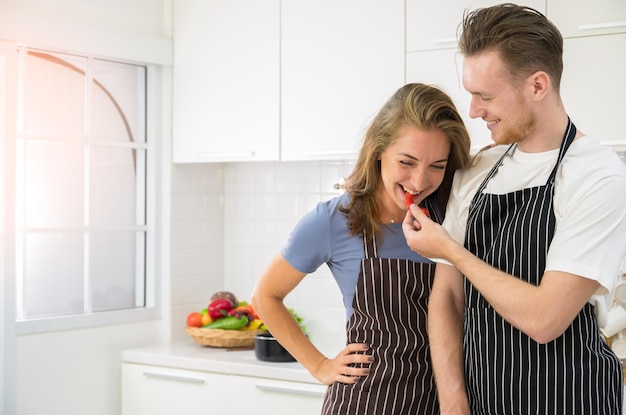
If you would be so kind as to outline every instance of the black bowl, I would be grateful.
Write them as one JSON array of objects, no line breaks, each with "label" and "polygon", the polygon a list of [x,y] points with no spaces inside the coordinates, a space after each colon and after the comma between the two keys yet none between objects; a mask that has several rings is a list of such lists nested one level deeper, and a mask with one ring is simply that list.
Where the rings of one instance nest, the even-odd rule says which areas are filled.
[{"label": "black bowl", "polygon": [[268,332],[255,335],[255,354],[257,359],[261,361],[272,362],[294,362],[295,358]]}]

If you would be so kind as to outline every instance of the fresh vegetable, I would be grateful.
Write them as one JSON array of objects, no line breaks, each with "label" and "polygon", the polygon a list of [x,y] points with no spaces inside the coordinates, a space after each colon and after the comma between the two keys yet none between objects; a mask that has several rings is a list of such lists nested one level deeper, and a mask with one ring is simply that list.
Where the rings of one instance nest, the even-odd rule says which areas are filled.
[{"label": "fresh vegetable", "polygon": [[240,330],[261,330],[263,326],[263,324],[262,320],[257,318],[249,322],[247,326],[244,327]]},{"label": "fresh vegetable", "polygon": [[408,210],[410,207],[412,203],[413,205],[414,199],[413,195],[408,192],[405,192],[405,202]]},{"label": "fresh vegetable", "polygon": [[209,324],[214,321],[213,320],[209,315],[208,313],[208,309],[206,308],[201,311],[202,319],[202,326],[204,326]]},{"label": "fresh vegetable", "polygon": [[201,313],[197,312],[191,312],[187,317],[186,322],[188,327],[202,327],[202,317]]},{"label": "fresh vegetable", "polygon": [[207,308],[208,310],[208,315],[214,320],[216,320],[226,316],[232,310],[234,306],[232,302],[227,298],[222,297],[211,301]]},{"label": "fresh vegetable", "polygon": [[240,303],[239,302],[235,294],[231,292],[227,291],[220,291],[216,292],[211,296],[209,301],[211,302],[218,299],[222,298],[226,298],[230,300],[234,307],[235,306]]},{"label": "fresh vegetable", "polygon": [[[414,202],[414,196],[408,192],[405,192],[405,202],[408,210],[409,209],[410,209],[411,204],[415,203]],[[420,207],[420,208],[424,214],[428,217],[429,217],[429,213],[427,208],[423,207]]]},{"label": "fresh vegetable", "polygon": [[248,323],[248,318],[245,316],[238,317],[236,316],[228,316],[215,321],[210,324],[202,327],[208,329],[236,330],[244,328]]},{"label": "fresh vegetable", "polygon": [[255,312],[252,306],[246,303],[244,305],[240,305],[244,303],[239,303],[241,304],[228,312],[228,315],[235,315],[239,316],[244,315],[248,317],[249,321],[259,318],[257,314]]}]

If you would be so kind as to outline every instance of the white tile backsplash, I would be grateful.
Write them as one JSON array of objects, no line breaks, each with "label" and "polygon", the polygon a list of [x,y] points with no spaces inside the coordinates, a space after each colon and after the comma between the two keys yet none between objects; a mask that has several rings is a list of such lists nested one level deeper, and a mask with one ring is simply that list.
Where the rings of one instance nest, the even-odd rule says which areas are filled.
[{"label": "white tile backsplash", "polygon": [[[173,165],[171,184],[171,268],[170,272],[173,337],[184,337],[184,318],[189,312],[203,308],[210,295],[217,290],[226,289],[235,293],[243,300],[248,300],[258,278],[286,241],[289,234],[299,218],[313,208],[320,201],[336,196],[340,192],[332,187],[352,169],[352,163],[334,162],[279,162]],[[339,290],[328,269],[324,266],[304,280],[284,301],[304,318],[312,339],[337,339],[339,344],[343,343],[345,314]]]},{"label": "white tile backsplash", "polygon": [[[224,269],[226,289],[249,296],[257,280],[274,256],[280,251],[292,229],[300,217],[315,207],[318,202],[340,194],[333,186],[352,169],[352,163],[330,162],[271,162],[267,163],[231,164],[225,166],[225,265]],[[345,315],[340,292],[327,267],[323,266],[316,272],[307,276],[299,286],[286,297],[285,303],[303,317],[312,339],[321,339],[325,343],[329,337],[336,338],[342,344],[344,337]]]}]

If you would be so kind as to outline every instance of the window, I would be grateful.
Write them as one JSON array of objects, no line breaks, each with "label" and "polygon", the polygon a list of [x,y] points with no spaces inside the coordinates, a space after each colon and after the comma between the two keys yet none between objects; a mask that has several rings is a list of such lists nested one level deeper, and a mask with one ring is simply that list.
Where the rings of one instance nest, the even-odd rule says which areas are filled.
[{"label": "window", "polygon": [[92,57],[23,48],[19,48],[18,132],[16,142],[16,274],[18,327],[31,325],[20,332],[62,328],[57,322],[74,318],[73,327],[82,319],[84,325],[94,324],[94,315],[101,315],[100,322],[110,322],[109,314],[145,308],[149,305],[151,241],[153,237],[148,205],[152,180],[148,167],[154,150],[147,137],[147,79],[149,71],[146,66],[105,60]]}]

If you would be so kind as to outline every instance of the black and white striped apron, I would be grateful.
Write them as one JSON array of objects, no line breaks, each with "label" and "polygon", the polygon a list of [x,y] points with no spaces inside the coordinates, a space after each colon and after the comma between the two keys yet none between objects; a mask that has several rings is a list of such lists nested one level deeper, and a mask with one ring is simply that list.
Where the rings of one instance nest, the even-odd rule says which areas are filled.
[{"label": "black and white striped apron", "polygon": [[[405,415],[409,414],[430,415],[438,414],[439,409],[432,371],[430,351],[427,332],[427,315],[428,301],[434,276],[435,265],[402,259],[378,258],[375,238],[368,241],[364,240],[365,257],[362,261],[360,273],[353,302],[354,312],[347,324],[347,343],[367,343],[375,361],[369,365],[370,373],[353,385],[334,383],[327,390],[322,411],[322,415],[350,414],[359,415]],[[435,212],[429,209],[432,217]]]},{"label": "black and white striped apron", "polygon": [[[558,338],[546,344],[539,344],[501,318],[474,287],[465,279],[466,310],[464,327],[465,373],[472,414],[621,415],[623,383],[621,364],[600,334],[592,306],[588,302],[564,333]],[[539,285],[545,269],[547,253],[554,233],[556,219],[553,210],[553,196],[555,175],[563,157],[576,134],[576,128],[570,121],[554,168],[545,185],[499,195],[482,193],[488,182],[496,173],[503,160],[515,145],[511,146],[482,182],[470,205],[465,245],[468,250],[490,265],[534,285]]]}]

